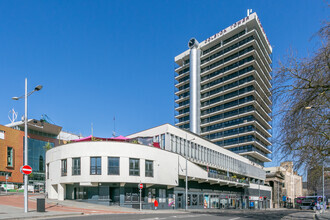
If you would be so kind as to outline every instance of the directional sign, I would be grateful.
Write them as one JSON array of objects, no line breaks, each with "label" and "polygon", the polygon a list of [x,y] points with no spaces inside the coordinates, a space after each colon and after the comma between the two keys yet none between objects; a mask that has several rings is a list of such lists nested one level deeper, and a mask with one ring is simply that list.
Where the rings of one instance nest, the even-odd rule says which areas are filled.
[{"label": "directional sign", "polygon": [[141,183],[138,185],[139,189],[143,189],[143,184]]},{"label": "directional sign", "polygon": [[21,172],[24,174],[28,175],[32,173],[32,169],[29,165],[25,165],[21,167]]}]

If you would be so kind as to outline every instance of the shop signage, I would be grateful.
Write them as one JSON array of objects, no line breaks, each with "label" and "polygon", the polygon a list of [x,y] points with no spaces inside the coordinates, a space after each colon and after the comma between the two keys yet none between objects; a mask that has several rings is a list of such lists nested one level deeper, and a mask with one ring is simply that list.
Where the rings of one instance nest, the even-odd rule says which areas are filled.
[{"label": "shop signage", "polygon": [[205,43],[208,43],[220,37],[226,33],[228,31],[230,31],[235,28],[243,24],[248,20],[249,20],[249,16],[246,17],[238,21],[227,28],[222,30],[222,31],[219,32],[205,40]]},{"label": "shop signage", "polygon": [[259,197],[255,196],[249,196],[249,200],[259,200]]}]

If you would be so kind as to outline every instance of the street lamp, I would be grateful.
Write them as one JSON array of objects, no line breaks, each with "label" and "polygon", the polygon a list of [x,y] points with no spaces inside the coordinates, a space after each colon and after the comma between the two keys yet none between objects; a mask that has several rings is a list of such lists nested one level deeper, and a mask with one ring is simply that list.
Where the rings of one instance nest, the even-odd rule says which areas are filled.
[{"label": "street lamp", "polygon": [[[27,135],[28,137],[27,130],[27,123],[28,119],[27,114],[27,97],[29,96],[36,91],[40,91],[43,87],[42,85],[39,85],[34,88],[34,90],[28,93],[27,90],[27,78],[25,78],[25,95],[18,97],[12,97],[13,100],[18,100],[22,98],[26,99],[25,100],[25,106],[24,125],[25,134],[24,153],[24,162],[26,166],[28,163],[28,148]],[[27,213],[28,211],[28,175],[24,174],[24,212]]]}]

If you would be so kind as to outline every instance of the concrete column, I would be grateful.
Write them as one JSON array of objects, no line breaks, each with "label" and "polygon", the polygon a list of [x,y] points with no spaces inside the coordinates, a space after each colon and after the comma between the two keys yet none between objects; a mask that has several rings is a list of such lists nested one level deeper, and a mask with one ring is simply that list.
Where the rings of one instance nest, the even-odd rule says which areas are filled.
[{"label": "concrete column", "polygon": [[58,200],[63,201],[65,198],[66,188],[66,184],[58,184]]},{"label": "concrete column", "polygon": [[198,41],[194,38],[193,38],[189,41],[188,45],[191,50],[190,53],[190,87],[189,85],[190,91],[190,131],[197,134],[200,134],[200,52],[199,45]]}]

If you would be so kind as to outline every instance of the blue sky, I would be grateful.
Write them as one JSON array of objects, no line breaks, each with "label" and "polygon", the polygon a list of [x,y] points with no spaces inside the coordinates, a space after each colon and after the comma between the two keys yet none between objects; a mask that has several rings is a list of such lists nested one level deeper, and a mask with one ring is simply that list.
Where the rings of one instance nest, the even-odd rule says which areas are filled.
[{"label": "blue sky", "polygon": [[316,45],[309,39],[319,29],[322,21],[329,18],[329,9],[323,0],[297,1],[187,1],[87,1],[0,1],[0,124],[9,124],[8,113],[14,107],[20,118],[24,113],[24,102],[10,100],[14,96],[18,96],[24,94],[24,77],[28,78],[29,91],[39,84],[44,86],[43,90],[29,97],[29,118],[40,119],[41,114],[46,114],[65,130],[89,136],[92,122],[95,136],[110,137],[114,128],[113,118],[116,118],[116,134],[126,135],[161,124],[174,122],[174,57],[187,49],[187,42],[192,36],[202,41],[246,16],[246,10],[251,7],[258,15],[272,45],[274,66],[286,53],[290,47],[296,49],[301,56],[307,56]]}]

